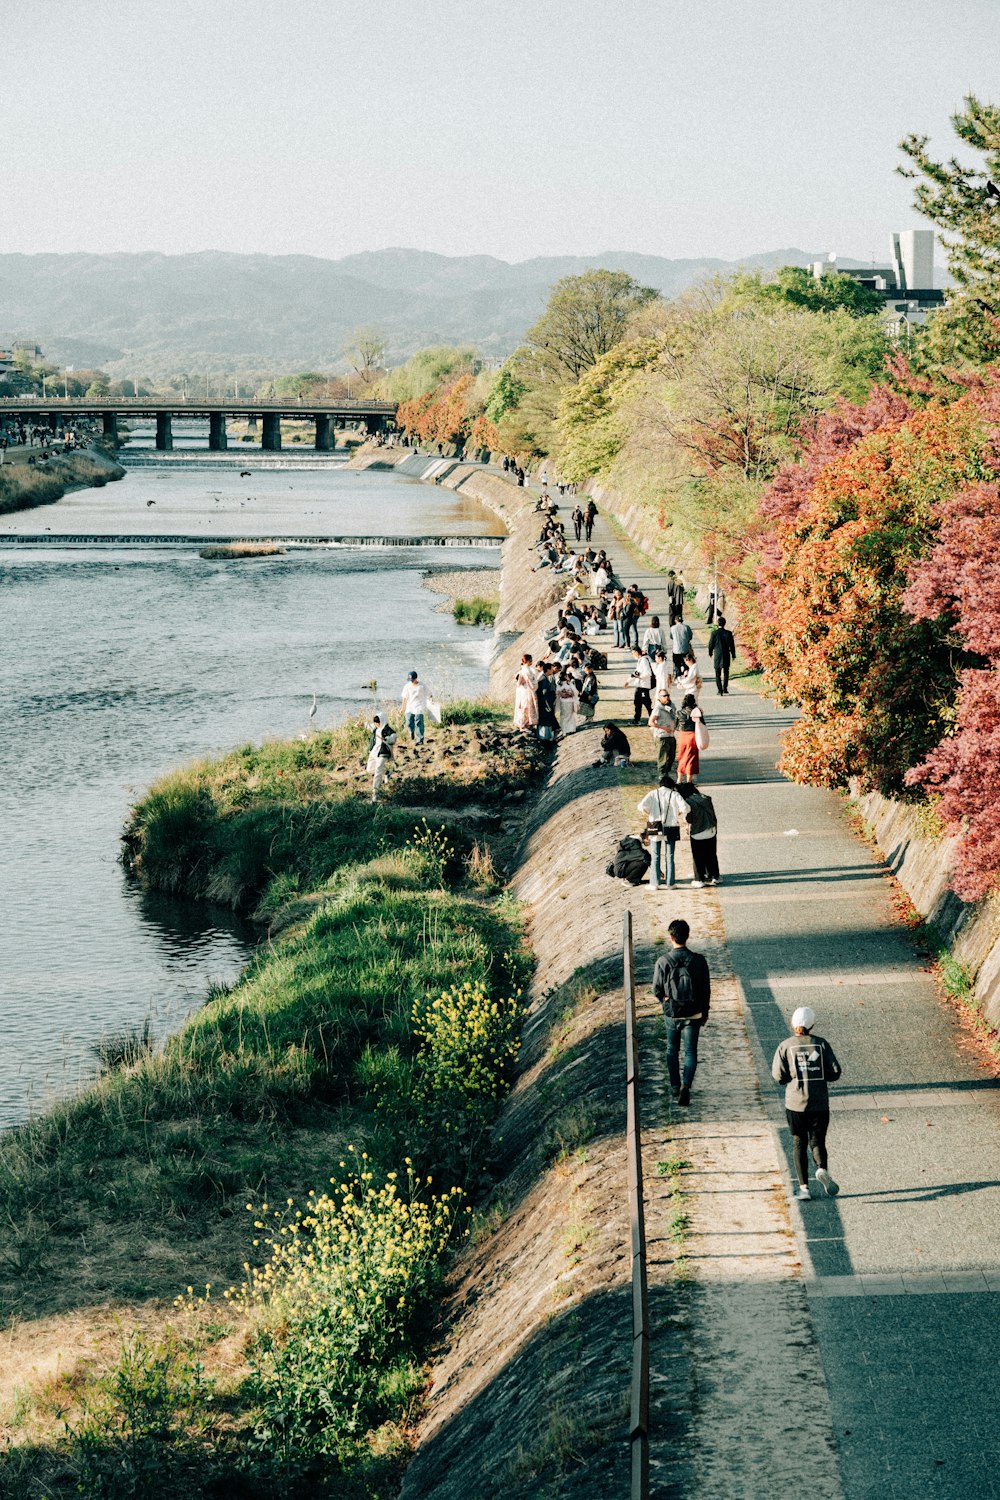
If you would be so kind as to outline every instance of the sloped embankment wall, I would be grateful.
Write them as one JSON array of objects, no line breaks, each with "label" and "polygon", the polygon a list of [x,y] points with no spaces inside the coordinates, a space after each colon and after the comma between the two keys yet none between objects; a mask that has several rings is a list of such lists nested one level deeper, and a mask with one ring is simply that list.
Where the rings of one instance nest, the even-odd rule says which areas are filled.
[{"label": "sloped embankment wall", "polygon": [[956,957],[974,977],[976,1003],[993,1028],[1000,1029],[1000,896],[972,905],[962,902],[951,889],[950,881],[954,855],[954,839],[929,840],[922,834],[916,810],[873,792],[855,799],[863,817],[872,829],[883,855],[920,915],[932,922],[949,942]]}]

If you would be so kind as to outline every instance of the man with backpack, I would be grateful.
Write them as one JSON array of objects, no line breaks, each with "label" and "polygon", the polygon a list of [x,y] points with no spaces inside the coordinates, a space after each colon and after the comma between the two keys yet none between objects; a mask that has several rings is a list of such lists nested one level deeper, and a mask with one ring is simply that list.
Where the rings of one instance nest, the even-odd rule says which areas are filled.
[{"label": "man with backpack", "polygon": [[[652,988],[663,1007],[667,1039],[667,1062],[671,1097],[684,1107],[690,1103],[690,1092],[697,1067],[700,1030],[709,1017],[711,990],[710,972],[704,955],[687,949],[690,925],[682,919],[675,919],[668,926],[670,948],[658,958],[654,970]],[[680,1065],[680,1054],[682,1042],[684,1053],[682,1076]]]},{"label": "man with backpack", "polygon": [[830,1117],[828,1084],[840,1079],[842,1069],[830,1045],[825,1038],[812,1034],[816,1019],[812,1007],[804,1006],[796,1009],[791,1018],[792,1034],[779,1045],[772,1061],[772,1078],[785,1087],[786,1119],[793,1138],[793,1157],[798,1183],[796,1197],[805,1201],[812,1197],[809,1185],[809,1152],[810,1148],[816,1165],[816,1178],[828,1196],[835,1196],[840,1188],[828,1170],[826,1138]]}]

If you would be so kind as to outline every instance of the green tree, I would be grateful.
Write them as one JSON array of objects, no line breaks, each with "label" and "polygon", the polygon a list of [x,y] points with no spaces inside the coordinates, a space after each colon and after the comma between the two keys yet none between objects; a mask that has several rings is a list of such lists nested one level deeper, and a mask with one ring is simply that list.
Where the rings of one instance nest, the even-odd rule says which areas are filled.
[{"label": "green tree", "polygon": [[1000,350],[1000,201],[987,193],[987,181],[1000,182],[1000,109],[968,94],[963,109],[950,118],[958,138],[978,153],[980,161],[966,164],[953,157],[943,163],[930,154],[926,135],[910,134],[899,145],[909,164],[897,167],[901,175],[915,182],[914,203],[919,212],[943,231],[941,237],[955,285],[949,290],[945,307],[928,320],[929,355],[941,361],[964,359],[979,362],[995,360]]},{"label": "green tree", "polygon": [[880,293],[864,286],[851,276],[835,272],[816,279],[808,269],[792,266],[779,268],[773,279],[765,280],[759,272],[737,274],[731,283],[733,296],[739,299],[782,304],[817,312],[844,310],[857,318],[881,314],[885,303]]},{"label": "green tree", "polygon": [[484,403],[484,414],[492,423],[499,424],[508,413],[515,410],[526,393],[528,388],[525,382],[520,379],[510,361],[507,361],[499,372]]},{"label": "green tree", "polygon": [[659,297],[656,290],[642,286],[626,273],[599,269],[561,279],[553,290],[546,310],[525,336],[527,349],[540,377],[564,385],[576,380],[624,337],[631,317],[637,309]]},{"label": "green tree", "polygon": [[626,440],[628,429],[624,416],[624,404],[637,374],[654,367],[663,351],[663,342],[654,336],[620,342],[581,376],[576,384],[568,388],[559,406],[557,418],[558,449],[556,455],[561,473],[569,482],[581,482],[608,469]]},{"label": "green tree", "polygon": [[366,325],[355,330],[345,344],[343,352],[362,384],[367,387],[377,378],[385,360],[386,344],[385,336],[379,329]]},{"label": "green tree", "polygon": [[395,368],[379,383],[386,398],[401,403],[413,400],[448,383],[464,373],[472,373],[480,363],[476,350],[470,346],[443,346],[439,345],[420,350],[402,365]]}]

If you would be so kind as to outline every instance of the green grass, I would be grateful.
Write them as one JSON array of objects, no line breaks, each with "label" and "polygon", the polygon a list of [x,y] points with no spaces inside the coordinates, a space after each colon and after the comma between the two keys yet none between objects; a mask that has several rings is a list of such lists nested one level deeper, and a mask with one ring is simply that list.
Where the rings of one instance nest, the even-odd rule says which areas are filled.
[{"label": "green grass", "polygon": [[526,788],[536,779],[543,757],[536,744],[513,736],[508,708],[463,699],[445,707],[442,725],[434,728],[417,758],[402,734],[383,799],[376,807],[369,800],[370,779],[364,770],[370,734],[361,715],[335,730],[320,731],[303,739],[247,745],[213,761],[201,761],[162,777],[133,809],[123,837],[125,867],[149,887],[252,911],[261,902],[266,913],[275,907],[273,891],[309,890],[347,862],[373,859],[380,851],[403,846],[415,823],[406,806],[460,807],[478,796],[494,803],[506,792]]},{"label": "green grass", "polygon": [[[507,895],[485,898],[478,865],[432,820],[368,805],[347,789],[331,797],[325,776],[330,759],[367,746],[359,725],[326,735],[242,750],[165,778],[141,804],[129,832],[141,869],[150,861],[183,892],[228,892],[242,903],[264,888],[280,934],[260,947],[236,986],[216,989],[185,1026],[158,1048],[115,1046],[113,1063],[86,1091],[0,1139],[0,1298],[9,1317],[85,1313],[95,1301],[122,1308],[122,1345],[109,1370],[88,1360],[80,1384],[45,1422],[35,1417],[16,1454],[0,1455],[0,1484],[44,1483],[52,1495],[194,1497],[237,1482],[248,1495],[395,1494],[449,1233],[425,1232],[423,1252],[397,1264],[367,1256],[357,1234],[393,1245],[392,1183],[410,1181],[417,1208],[475,1188],[487,1164],[489,1129],[511,1075],[529,963],[518,906]],[[268,1256],[245,1211],[252,1204],[263,1226],[292,1199],[313,1214],[324,1193],[354,1195],[360,1207],[328,1241],[341,1262],[338,1316],[327,1319],[332,1283],[316,1277],[309,1257],[256,1283],[247,1269]],[[507,760],[499,709],[470,703],[452,706],[471,757],[519,782],[534,773],[525,762]],[[214,1292],[188,1298],[177,1314],[181,1334],[154,1318],[154,1333],[137,1338],[132,1320],[192,1287],[248,1286],[242,1301],[219,1303]],[[372,1274],[367,1309],[356,1307],[352,1265]],[[376,1338],[370,1311],[376,1304],[385,1311]]]},{"label": "green grass", "polygon": [[476,626],[493,626],[499,605],[499,600],[495,598],[478,596],[471,599],[458,599],[453,602],[452,609],[453,616],[458,623]]}]

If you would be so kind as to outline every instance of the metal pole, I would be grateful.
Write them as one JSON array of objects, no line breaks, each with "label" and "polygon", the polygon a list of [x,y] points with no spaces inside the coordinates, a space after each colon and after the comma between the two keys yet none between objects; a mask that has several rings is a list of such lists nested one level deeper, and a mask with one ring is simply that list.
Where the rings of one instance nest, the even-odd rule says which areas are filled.
[{"label": "metal pole", "polygon": [[632,912],[625,912],[623,923],[623,952],[626,1048],[626,1130],[628,1198],[631,1234],[632,1282],[632,1336],[633,1342],[630,1414],[631,1475],[630,1500],[649,1500],[649,1335],[648,1294],[641,1152],[641,1135],[638,1090],[638,1047],[636,1029]]}]

